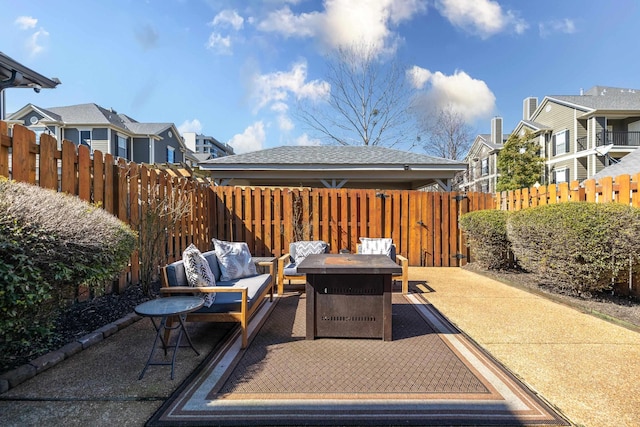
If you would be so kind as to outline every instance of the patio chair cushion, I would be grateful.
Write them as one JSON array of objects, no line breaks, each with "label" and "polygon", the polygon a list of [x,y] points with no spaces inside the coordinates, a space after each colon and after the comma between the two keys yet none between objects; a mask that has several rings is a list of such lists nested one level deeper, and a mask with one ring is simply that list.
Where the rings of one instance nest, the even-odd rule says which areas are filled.
[{"label": "patio chair cushion", "polygon": [[[383,254],[391,257],[393,244],[391,238],[369,238],[361,237],[361,254]],[[394,259],[395,255],[391,258]]]},{"label": "patio chair cushion", "polygon": [[285,276],[302,276],[305,274],[301,273],[297,273],[297,264],[295,263],[290,263],[290,264],[284,267],[283,272]]},{"label": "patio chair cushion", "polygon": [[[184,264],[184,269],[188,284],[193,287],[214,287],[216,284],[215,278],[207,260],[194,244],[191,244],[183,253],[182,257]],[[201,293],[200,295],[204,300],[204,306],[209,307],[212,305],[216,297],[216,293]]]},{"label": "patio chair cushion", "polygon": [[215,253],[217,257],[221,272],[220,281],[227,281],[257,275],[257,271],[252,259],[248,246],[245,242],[228,242],[219,240],[214,238],[213,241]]},{"label": "patio chair cushion", "polygon": [[293,262],[296,266],[309,255],[314,254],[321,254],[327,251],[328,246],[326,242],[317,240],[318,241],[302,241],[294,242],[290,243],[290,255],[293,260]]}]

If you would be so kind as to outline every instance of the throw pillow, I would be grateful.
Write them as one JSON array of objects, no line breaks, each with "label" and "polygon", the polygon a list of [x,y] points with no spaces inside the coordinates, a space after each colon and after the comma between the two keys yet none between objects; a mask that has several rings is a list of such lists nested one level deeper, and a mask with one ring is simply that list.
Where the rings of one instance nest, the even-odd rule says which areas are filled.
[{"label": "throw pillow", "polygon": [[365,238],[361,237],[361,254],[383,254],[391,257],[392,242],[392,238]]},{"label": "throw pillow", "polygon": [[327,243],[323,241],[299,241],[291,244],[295,247],[294,254],[294,263],[297,265],[305,258],[309,255],[314,254],[321,254],[326,252]]},{"label": "throw pillow", "polygon": [[214,238],[213,240],[215,253],[217,257],[221,272],[220,281],[226,281],[251,276],[257,275],[257,271],[253,261],[247,244],[243,242],[228,242],[219,240]]},{"label": "throw pillow", "polygon": [[[188,283],[192,287],[213,287],[216,285],[214,276],[206,259],[194,244],[191,244],[183,253],[183,262]],[[201,293],[200,296],[202,296],[204,300],[204,306],[209,307],[213,304],[216,294],[214,293]]]}]

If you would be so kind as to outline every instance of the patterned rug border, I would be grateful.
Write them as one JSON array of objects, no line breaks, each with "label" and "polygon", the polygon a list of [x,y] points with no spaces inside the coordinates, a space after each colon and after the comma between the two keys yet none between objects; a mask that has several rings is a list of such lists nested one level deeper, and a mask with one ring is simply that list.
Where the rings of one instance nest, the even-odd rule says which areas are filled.
[{"label": "patterned rug border", "polygon": [[[236,398],[230,395],[218,395],[218,399],[212,398],[212,390],[218,390],[233,372],[246,350],[240,350],[240,328],[233,328],[224,340],[214,349],[146,423],[149,427],[173,425],[182,426],[217,425],[223,426],[256,425],[268,426],[283,425],[365,425],[372,426],[407,425],[440,426],[464,425],[487,426],[504,425],[533,426],[556,425],[571,425],[557,410],[523,383],[462,331],[452,324],[420,294],[410,294],[404,297],[456,356],[467,365],[489,390],[487,395],[459,395],[426,393],[413,393],[400,399],[390,394],[374,393],[356,397],[339,393],[326,394],[320,399],[318,394],[306,395],[300,393],[265,399],[260,393]],[[249,346],[282,297],[266,302],[249,324]]]}]

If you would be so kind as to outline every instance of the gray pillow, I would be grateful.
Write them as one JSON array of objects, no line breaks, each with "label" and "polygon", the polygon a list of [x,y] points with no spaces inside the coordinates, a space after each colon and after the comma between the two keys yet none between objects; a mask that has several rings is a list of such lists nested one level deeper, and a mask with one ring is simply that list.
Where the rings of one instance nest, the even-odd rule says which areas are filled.
[{"label": "gray pillow", "polygon": [[221,273],[220,280],[225,281],[257,275],[257,271],[252,259],[248,246],[245,242],[228,242],[219,240],[214,238],[213,241],[214,247]]},{"label": "gray pillow", "polygon": [[327,247],[327,243],[323,241],[299,241],[291,243],[291,248],[290,252],[292,253],[294,259],[294,263],[297,265],[305,258],[309,255],[314,254],[321,254],[325,253]]},{"label": "gray pillow", "polygon": [[[191,244],[183,253],[183,262],[188,283],[192,287],[212,287],[216,286],[215,278],[206,259],[194,244]],[[204,306],[209,307],[214,303],[216,294],[214,293],[200,293],[204,300]]]}]

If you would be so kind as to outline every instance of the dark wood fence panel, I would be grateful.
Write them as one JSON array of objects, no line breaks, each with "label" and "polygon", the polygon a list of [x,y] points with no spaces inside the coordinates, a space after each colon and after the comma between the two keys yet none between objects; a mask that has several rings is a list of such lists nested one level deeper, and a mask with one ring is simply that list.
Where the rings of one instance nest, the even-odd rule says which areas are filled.
[{"label": "dark wood fence panel", "polygon": [[454,193],[432,193],[408,190],[376,192],[376,190],[292,188],[279,189],[250,187],[210,187],[216,206],[216,223],[214,237],[223,240],[246,241],[255,256],[271,255],[278,256],[288,252],[289,243],[298,240],[323,240],[329,242],[331,253],[338,253],[342,248],[355,253],[360,237],[391,237],[396,245],[399,253],[407,257],[411,265],[442,266],[464,266],[469,256],[462,233],[458,227],[459,214],[480,209],[493,209],[495,204],[492,194],[476,193],[461,195]]},{"label": "dark wood fence panel", "polygon": [[[10,137],[6,123],[0,121],[0,174],[13,179],[69,193],[100,206],[137,230],[148,210],[157,206],[158,200],[185,197],[190,201],[191,211],[167,230],[167,242],[164,263],[179,259],[188,245],[193,243],[202,250],[212,249],[212,237],[226,240],[247,242],[252,253],[257,256],[279,256],[288,251],[289,243],[298,240],[325,240],[335,254],[343,248],[355,253],[360,237],[392,237],[399,253],[407,257],[411,266],[458,266],[467,263],[469,254],[458,226],[459,214],[475,210],[496,208],[497,204],[492,194],[470,193],[465,195],[401,190],[284,188],[212,187],[195,181],[173,176],[165,171],[127,162],[96,150],[92,153],[85,147],[64,141],[59,145],[53,137],[43,134],[37,142],[34,133],[21,126],[14,126]],[[120,278],[119,287],[140,281],[139,253],[133,253],[130,265]],[[610,185],[616,199],[624,200],[625,188],[629,188],[628,200],[638,202],[636,178],[628,184],[620,180]],[[514,206],[517,198],[520,206],[524,206],[523,198],[532,199],[533,193],[538,195],[537,203],[547,203],[550,196],[544,198],[532,191],[506,196],[507,205]],[[581,192],[570,191],[559,195],[568,199]]]}]

